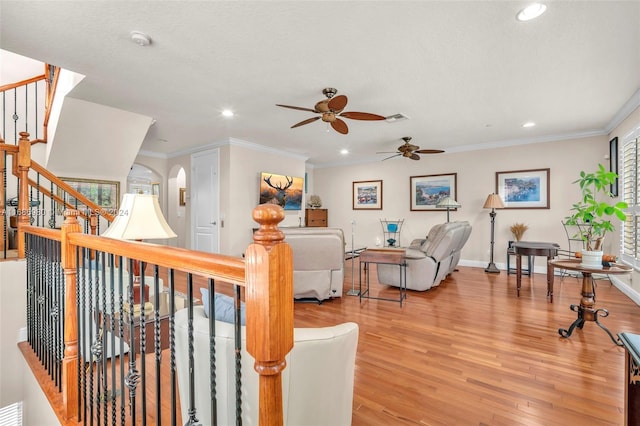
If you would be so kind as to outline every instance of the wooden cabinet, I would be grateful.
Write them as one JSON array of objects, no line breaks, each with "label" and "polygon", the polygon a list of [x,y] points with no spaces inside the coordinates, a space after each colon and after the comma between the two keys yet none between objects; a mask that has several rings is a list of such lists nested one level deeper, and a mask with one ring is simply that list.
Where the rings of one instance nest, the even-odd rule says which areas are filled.
[{"label": "wooden cabinet", "polygon": [[327,227],[327,209],[306,209],[305,220],[305,227]]},{"label": "wooden cabinet", "polygon": [[625,371],[624,375],[625,391],[625,425],[636,425],[640,424],[640,335],[623,332],[618,334],[620,340],[625,348]]}]

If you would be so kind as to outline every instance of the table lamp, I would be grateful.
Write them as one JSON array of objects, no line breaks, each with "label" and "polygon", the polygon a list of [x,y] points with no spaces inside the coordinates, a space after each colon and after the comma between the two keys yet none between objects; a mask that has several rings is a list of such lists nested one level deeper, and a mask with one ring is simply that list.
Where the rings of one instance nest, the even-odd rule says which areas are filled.
[{"label": "table lamp", "polygon": [[494,226],[496,214],[495,209],[501,209],[505,207],[502,200],[498,194],[492,193],[488,197],[484,204],[483,208],[490,208],[491,210],[490,214],[491,220],[491,232],[490,255],[490,261],[485,271],[489,273],[500,273],[494,262]]},{"label": "table lamp", "polygon": [[[141,241],[147,239],[164,239],[177,237],[167,223],[161,211],[158,201],[157,196],[145,194],[132,194],[126,193],[123,197],[119,212],[112,224],[101,236],[116,239]],[[140,304],[140,284],[141,280],[140,261],[133,259],[133,286],[134,304]],[[144,288],[144,303],[148,302],[148,289]]]},{"label": "table lamp", "polygon": [[437,209],[438,208],[446,208],[447,212],[447,223],[448,221],[449,223],[450,219],[449,213],[451,209],[456,209],[461,207],[461,205],[454,199],[450,197],[446,197],[436,204]]}]

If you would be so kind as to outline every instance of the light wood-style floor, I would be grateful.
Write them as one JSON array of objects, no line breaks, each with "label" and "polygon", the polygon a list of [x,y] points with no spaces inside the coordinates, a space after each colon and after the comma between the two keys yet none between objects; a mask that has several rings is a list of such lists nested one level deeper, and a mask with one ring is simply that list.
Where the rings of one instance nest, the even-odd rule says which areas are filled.
[{"label": "light wood-style floor", "polygon": [[[580,282],[574,277],[556,278],[553,304],[546,300],[546,275],[534,274],[533,278],[524,277],[520,298],[515,297],[515,275],[485,273],[482,268],[461,267],[438,286],[426,292],[410,292],[402,307],[396,302],[360,299],[346,294],[351,287],[351,263],[347,260],[343,297],[326,301],[322,304],[296,302],[295,307],[295,327],[327,326],[347,321],[358,322],[360,331],[355,370],[353,425],[509,425],[624,425],[624,349],[613,344],[608,335],[593,322],[588,322],[567,339],[558,335],[558,328],[568,328],[577,316],[568,307],[580,301]],[[610,315],[600,320],[615,334],[621,332],[640,333],[640,307],[605,280],[597,284],[597,307],[608,308]],[[381,286],[373,280],[372,293],[395,298],[399,289]],[[23,351],[35,370],[42,369],[33,353],[25,347]],[[198,288],[206,284],[205,280],[194,280],[194,295],[199,296]],[[170,418],[169,407],[163,404],[163,421]],[[175,289],[185,291],[183,280],[178,277]],[[358,288],[357,261],[355,287]],[[54,389],[47,394],[60,396]]]},{"label": "light wood-style floor", "polygon": [[[461,267],[440,285],[426,292],[410,292],[402,308],[395,302],[371,300],[360,302],[358,296],[347,296],[322,303],[295,303],[295,327],[304,327],[328,325],[352,320],[360,325],[360,335],[356,361],[353,425],[579,425],[622,425],[624,421],[624,349],[613,344],[608,335],[593,322],[588,322],[567,339],[558,335],[558,328],[568,328],[577,316],[568,307],[580,301],[580,282],[574,277],[556,278],[553,304],[546,301],[546,275],[534,274],[533,278],[524,277],[520,298],[515,297],[515,275],[485,273],[481,268]],[[615,334],[622,332],[640,333],[640,308],[607,280],[598,282],[596,306],[607,308],[611,314],[600,321]],[[351,264],[346,261],[345,292],[351,288]],[[398,291],[377,285],[372,289],[396,297]],[[357,261],[355,287],[358,288]]]}]

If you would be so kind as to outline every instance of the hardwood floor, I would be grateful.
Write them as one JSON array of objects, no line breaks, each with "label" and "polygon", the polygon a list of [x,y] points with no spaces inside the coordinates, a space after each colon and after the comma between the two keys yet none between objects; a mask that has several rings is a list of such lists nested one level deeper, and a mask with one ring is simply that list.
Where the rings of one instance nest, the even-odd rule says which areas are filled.
[{"label": "hardwood floor", "polygon": [[[461,267],[438,287],[425,292],[410,292],[402,308],[396,302],[365,300],[360,305],[359,296],[346,296],[322,303],[295,303],[295,327],[306,327],[329,325],[351,320],[359,324],[360,334],[356,362],[353,425],[572,425],[576,424],[619,425],[624,423],[624,349],[613,344],[608,335],[593,322],[588,322],[568,339],[558,335],[558,328],[567,328],[577,317],[568,307],[580,301],[580,282],[574,277],[556,278],[553,304],[546,301],[546,275],[536,274],[531,278],[523,277],[521,296],[516,298],[515,275],[485,273],[481,268]],[[600,320],[615,334],[621,332],[640,333],[640,308],[606,280],[600,280],[597,286],[596,306],[607,308],[611,315]],[[375,285],[372,290],[395,297],[398,290]],[[351,288],[351,264],[346,262],[345,292]],[[356,289],[358,284],[356,263]]]},{"label": "hardwood floor", "polygon": [[[622,425],[624,421],[624,349],[615,345],[606,333],[593,322],[588,322],[567,339],[558,335],[558,328],[567,328],[577,317],[568,306],[579,303],[581,283],[574,277],[556,278],[553,304],[546,300],[546,275],[523,276],[521,296],[516,298],[515,275],[485,273],[482,268],[461,267],[437,287],[425,292],[410,292],[401,309],[398,302],[359,299],[345,294],[351,287],[351,263],[347,260],[343,297],[319,303],[295,303],[295,327],[317,327],[352,321],[358,323],[360,332],[355,371],[353,425],[528,425]],[[609,309],[610,315],[600,321],[614,333],[627,332],[640,334],[639,307],[605,279],[597,284],[597,307]],[[377,285],[372,279],[372,294],[396,298],[399,289]],[[162,399],[163,425],[171,417],[167,400]],[[187,291],[183,274],[177,274],[176,290]],[[198,288],[207,283],[197,278],[194,282],[194,295],[199,296]],[[149,424],[154,424],[155,407],[149,406]],[[152,374],[153,354],[148,354],[148,374]],[[29,363],[35,371],[43,369],[36,359]],[[24,351],[34,357],[27,344],[21,344]],[[167,378],[168,372],[163,370],[163,384]],[[224,284],[217,291],[225,291]]]}]

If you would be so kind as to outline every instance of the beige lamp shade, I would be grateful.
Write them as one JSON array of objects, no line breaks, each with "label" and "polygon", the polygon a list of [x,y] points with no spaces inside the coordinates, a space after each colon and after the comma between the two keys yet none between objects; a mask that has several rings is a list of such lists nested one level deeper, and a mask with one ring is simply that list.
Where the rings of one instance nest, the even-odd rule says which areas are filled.
[{"label": "beige lamp shade", "polygon": [[488,196],[488,197],[484,204],[483,208],[500,209],[504,208],[504,205],[502,200],[498,194],[493,193]]},{"label": "beige lamp shade", "polygon": [[436,206],[436,207],[441,208],[458,208],[462,206],[454,199],[450,197],[446,197],[440,201]]},{"label": "beige lamp shade", "polygon": [[156,196],[145,194],[132,194],[126,193],[123,197],[119,212],[115,220],[101,236],[117,239],[128,240],[159,239],[173,238],[177,236],[169,226],[166,221],[162,213]]}]

